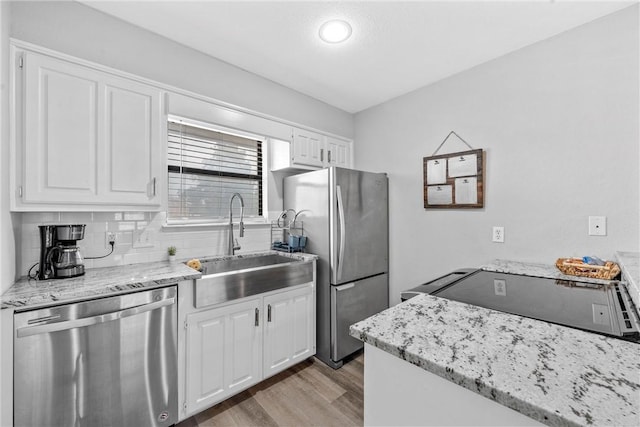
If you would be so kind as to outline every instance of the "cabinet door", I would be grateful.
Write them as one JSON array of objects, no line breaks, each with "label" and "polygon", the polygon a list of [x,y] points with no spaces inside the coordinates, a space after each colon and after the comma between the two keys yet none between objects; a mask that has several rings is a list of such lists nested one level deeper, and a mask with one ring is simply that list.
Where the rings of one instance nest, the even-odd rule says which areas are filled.
[{"label": "cabinet door", "polygon": [[225,344],[226,348],[225,369],[225,387],[229,395],[234,394],[262,380],[262,329],[260,307],[260,299],[240,304],[228,314]]},{"label": "cabinet door", "polygon": [[293,165],[302,165],[323,167],[325,160],[323,143],[323,139],[322,135],[294,128],[292,143],[292,161]]},{"label": "cabinet door", "polygon": [[95,199],[98,190],[96,161],[98,150],[98,110],[99,74],[88,69],[46,56],[24,53],[24,143],[22,155],[23,161],[23,201],[27,203],[40,202],[71,203],[75,202],[84,203]]},{"label": "cabinet door", "polygon": [[123,204],[150,205],[160,205],[160,200],[157,187],[161,162],[160,151],[164,145],[159,143],[161,130],[160,91],[152,87],[117,77],[108,76],[103,87],[104,93],[104,147],[102,153],[99,174],[101,178],[100,201],[105,203],[112,202]]},{"label": "cabinet door", "polygon": [[309,285],[289,291],[279,293],[264,298],[265,331],[264,344],[264,378],[273,375],[315,354],[315,311],[314,286],[311,282]]},{"label": "cabinet door", "polygon": [[160,208],[161,200],[157,186],[161,171],[164,129],[160,90],[151,86],[82,65],[40,54],[23,52],[22,102],[23,108],[22,121],[19,125],[23,131],[23,141],[18,142],[20,164],[16,166],[22,187],[21,199],[17,203],[26,210],[41,210],[45,208],[71,210],[88,210],[93,204],[109,209],[124,209],[128,207]]},{"label": "cabinet door", "polygon": [[327,147],[327,160],[329,166],[335,166],[347,168],[351,167],[350,155],[351,151],[351,142],[344,141],[331,137],[326,137]]},{"label": "cabinet door", "polygon": [[242,389],[256,383],[261,379],[262,343],[262,325],[260,325],[260,299],[253,300],[195,313],[187,316],[186,369],[186,414],[191,415],[224,399]]}]

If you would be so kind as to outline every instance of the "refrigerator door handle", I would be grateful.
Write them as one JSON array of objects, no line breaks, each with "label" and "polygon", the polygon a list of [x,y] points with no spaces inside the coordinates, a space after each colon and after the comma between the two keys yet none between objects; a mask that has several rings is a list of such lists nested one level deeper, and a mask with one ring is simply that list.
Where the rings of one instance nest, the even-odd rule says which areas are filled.
[{"label": "refrigerator door handle", "polygon": [[355,283],[349,283],[344,285],[334,287],[336,288],[334,289],[339,292],[340,291],[342,291],[355,287]]},{"label": "refrigerator door handle", "polygon": [[344,209],[342,197],[341,189],[340,185],[336,185],[336,190],[338,210],[339,222],[340,229],[339,232],[339,249],[337,267],[337,281],[340,281],[342,277],[342,273],[343,261],[346,237],[345,226],[345,222]]}]

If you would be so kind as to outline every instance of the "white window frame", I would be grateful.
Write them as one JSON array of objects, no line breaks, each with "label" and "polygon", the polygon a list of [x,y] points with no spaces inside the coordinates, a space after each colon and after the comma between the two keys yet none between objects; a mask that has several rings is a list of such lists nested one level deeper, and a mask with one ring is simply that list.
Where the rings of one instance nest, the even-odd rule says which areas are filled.
[{"label": "white window frame", "polygon": [[[244,225],[260,225],[268,223],[268,175],[269,169],[267,166],[269,162],[268,154],[269,150],[267,149],[269,138],[264,136],[216,124],[188,118],[181,116],[169,114],[167,118],[166,126],[170,121],[177,122],[181,122],[186,125],[193,126],[254,140],[259,140],[263,143],[262,150],[262,215],[258,217],[252,217],[244,220]],[[201,220],[193,219],[170,219],[167,212],[164,227],[168,228],[179,227],[225,226],[228,226],[228,216],[218,219],[205,219]],[[168,189],[168,171],[165,166],[165,170]],[[166,193],[166,205],[168,209],[168,190]],[[168,157],[168,144],[164,155]]]}]

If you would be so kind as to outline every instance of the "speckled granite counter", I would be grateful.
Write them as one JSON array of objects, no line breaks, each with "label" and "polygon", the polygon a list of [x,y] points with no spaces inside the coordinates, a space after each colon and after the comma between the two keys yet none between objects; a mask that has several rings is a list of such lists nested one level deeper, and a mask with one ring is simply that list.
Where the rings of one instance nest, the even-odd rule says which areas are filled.
[{"label": "speckled granite counter", "polygon": [[630,295],[637,307],[640,307],[640,252],[616,252],[616,260],[621,268],[623,280],[627,285]]},{"label": "speckled granite counter", "polygon": [[[162,287],[179,281],[196,279],[202,277],[201,273],[188,267],[181,262],[171,263],[165,261],[159,262],[135,264],[102,268],[88,269],[84,275],[76,278],[41,281],[25,278],[18,281],[0,297],[0,308],[27,309],[39,308],[55,304],[72,302],[114,294],[121,294],[142,289]],[[316,258],[315,255],[297,253],[293,254],[271,251],[239,255],[235,257],[250,257],[273,253],[284,256],[295,258]],[[233,257],[221,256],[206,260],[223,260]]]},{"label": "speckled granite counter", "polygon": [[481,267],[484,270],[505,273],[517,274],[538,277],[550,278],[555,279],[607,284],[611,280],[594,279],[586,277],[573,276],[563,274],[555,265],[549,264],[528,263],[508,260],[495,260],[490,263]]},{"label": "speckled granite counter", "polygon": [[[470,305],[425,294],[418,296],[352,326],[351,335],[365,342],[543,423],[556,426],[577,425],[617,426],[622,425],[640,425],[640,345],[574,329]],[[527,265],[500,261],[492,264],[497,271],[518,272]],[[543,267],[529,266],[529,271],[546,278]],[[555,274],[551,269],[547,274]]]},{"label": "speckled granite counter", "polygon": [[115,294],[120,294],[142,289],[160,287],[184,280],[194,279],[200,277],[201,273],[188,267],[182,263],[170,263],[167,261],[90,269],[87,269],[85,275],[75,278],[40,281],[24,278],[18,281],[0,297],[0,308],[29,309],[43,307],[64,302],[72,302]]}]

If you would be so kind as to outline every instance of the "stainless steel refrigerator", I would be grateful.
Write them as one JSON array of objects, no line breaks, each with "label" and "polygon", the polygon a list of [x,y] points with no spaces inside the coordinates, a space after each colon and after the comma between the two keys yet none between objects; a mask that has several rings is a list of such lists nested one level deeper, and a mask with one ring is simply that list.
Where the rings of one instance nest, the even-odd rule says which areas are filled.
[{"label": "stainless steel refrigerator", "polygon": [[343,359],[361,348],[363,343],[349,336],[349,325],[388,308],[388,179],[385,173],[374,173],[333,167],[284,178],[284,209],[292,209],[299,213],[297,220],[302,220],[307,238],[306,251],[318,255],[317,270],[317,331],[316,356],[331,367],[338,368],[343,365]]}]

